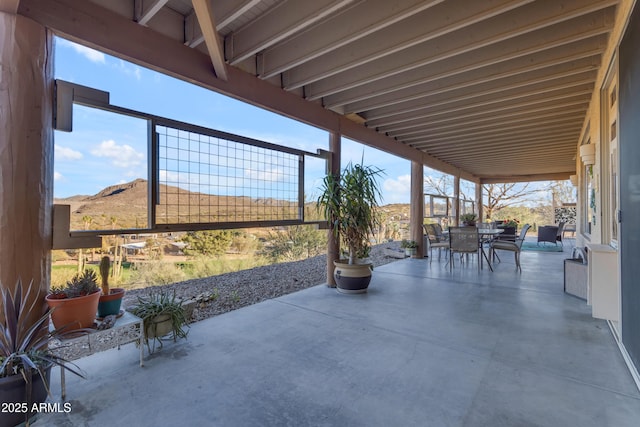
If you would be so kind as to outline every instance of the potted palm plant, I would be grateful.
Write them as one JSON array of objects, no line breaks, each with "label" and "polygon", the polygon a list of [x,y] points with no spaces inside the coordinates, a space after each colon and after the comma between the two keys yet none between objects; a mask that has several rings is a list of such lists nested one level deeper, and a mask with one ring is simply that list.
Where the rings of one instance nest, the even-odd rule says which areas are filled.
[{"label": "potted palm plant", "polygon": [[324,178],[317,204],[318,209],[322,209],[331,229],[336,237],[347,250],[348,259],[333,262],[335,266],[334,274],[338,291],[345,293],[365,293],[371,280],[372,264],[361,260],[367,257],[370,249],[369,241],[379,223],[379,218],[376,211],[381,194],[377,179],[383,172],[380,168],[349,163],[340,176],[329,174]]},{"label": "potted palm plant", "polygon": [[50,342],[64,337],[64,332],[59,329],[49,331],[49,310],[43,311],[44,305],[43,298],[39,295],[38,288],[31,285],[23,292],[22,283],[18,282],[13,293],[7,288],[0,286],[2,295],[0,311],[2,315],[0,319],[0,401],[5,405],[0,412],[0,426],[14,426],[24,422],[29,422],[29,418],[36,412],[39,404],[45,401],[49,390],[50,371],[53,366],[58,366],[84,378],[84,373],[74,364],[58,356],[48,347]]},{"label": "potted palm plant", "polygon": [[96,273],[92,270],[87,269],[81,274],[76,274],[64,287],[52,288],[50,294],[46,296],[46,301],[50,308],[56,308],[51,312],[51,317],[55,327],[60,328],[65,327],[67,331],[76,329],[89,328],[93,326],[98,306],[100,295],[100,289],[98,286]]}]

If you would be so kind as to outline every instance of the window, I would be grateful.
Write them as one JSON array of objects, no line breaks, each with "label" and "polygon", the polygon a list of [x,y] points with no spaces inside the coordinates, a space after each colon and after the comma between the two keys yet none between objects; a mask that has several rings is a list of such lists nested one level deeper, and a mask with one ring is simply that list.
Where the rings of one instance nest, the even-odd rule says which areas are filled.
[{"label": "window", "polygon": [[602,96],[602,122],[603,138],[602,165],[603,189],[607,190],[603,194],[603,241],[608,243],[613,247],[617,248],[618,244],[618,221],[619,199],[618,166],[618,113],[617,74],[615,68],[609,74],[603,89]]}]

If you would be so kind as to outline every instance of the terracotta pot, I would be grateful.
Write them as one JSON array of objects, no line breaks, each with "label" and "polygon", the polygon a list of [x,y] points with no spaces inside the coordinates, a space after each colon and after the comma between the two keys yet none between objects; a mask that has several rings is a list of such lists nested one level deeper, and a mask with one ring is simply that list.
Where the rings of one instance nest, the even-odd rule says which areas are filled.
[{"label": "terracotta pot", "polygon": [[98,317],[103,318],[109,315],[117,315],[120,311],[122,300],[125,294],[125,288],[114,288],[110,290],[109,295],[101,295],[99,299],[98,310]]},{"label": "terracotta pot", "polygon": [[[8,407],[0,411],[0,426],[17,426],[34,416],[37,412],[31,412],[34,403],[38,404],[46,401],[47,395],[47,391],[45,386],[39,373],[35,372],[32,375],[32,387],[30,395],[27,392],[26,383],[21,375],[13,375],[6,377],[0,379],[0,402],[9,405],[21,405],[17,407]],[[45,380],[49,385],[51,367],[45,369]],[[28,409],[25,413],[22,409]],[[26,408],[23,406],[26,402]]]},{"label": "terracotta pot", "polygon": [[334,261],[334,276],[338,291],[342,293],[362,293],[367,292],[368,287],[371,280],[373,263],[349,264],[345,261]]},{"label": "terracotta pot", "polygon": [[51,295],[47,295],[46,299],[48,306],[52,309],[51,316],[53,322],[56,329],[65,327],[65,331],[92,327],[95,319],[100,296],[100,291],[87,295],[74,298],[69,298],[59,299],[51,298]]}]

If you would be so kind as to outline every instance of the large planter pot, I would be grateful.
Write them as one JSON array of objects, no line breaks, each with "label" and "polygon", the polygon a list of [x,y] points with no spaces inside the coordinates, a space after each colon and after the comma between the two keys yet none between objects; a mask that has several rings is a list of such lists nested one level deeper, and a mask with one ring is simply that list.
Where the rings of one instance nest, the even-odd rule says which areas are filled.
[{"label": "large planter pot", "polygon": [[334,261],[334,276],[338,291],[342,293],[362,293],[366,292],[370,282],[372,274],[372,263],[349,264],[345,261]]},{"label": "large planter pot", "polygon": [[115,315],[119,314],[121,306],[122,300],[125,294],[125,289],[121,288],[114,288],[110,290],[109,295],[101,295],[99,299],[98,308],[98,317],[103,318],[109,315]]},{"label": "large planter pot", "polygon": [[[31,394],[28,393],[25,381],[21,375],[13,375],[6,377],[0,379],[0,401],[5,405],[12,405],[12,407],[7,407],[0,411],[0,426],[16,426],[24,422],[29,418],[33,417],[37,412],[31,412],[34,403],[38,404],[44,402],[47,397],[47,390],[38,372],[34,372],[32,376]],[[51,367],[45,370],[45,377],[47,384],[49,384]]]},{"label": "large planter pot", "polygon": [[56,329],[65,327],[65,331],[69,331],[84,328],[89,328],[93,326],[98,306],[100,296],[100,292],[95,292],[91,294],[74,298],[56,299],[51,297],[51,295],[47,295],[46,299],[48,306],[52,309],[51,316],[53,322]]}]

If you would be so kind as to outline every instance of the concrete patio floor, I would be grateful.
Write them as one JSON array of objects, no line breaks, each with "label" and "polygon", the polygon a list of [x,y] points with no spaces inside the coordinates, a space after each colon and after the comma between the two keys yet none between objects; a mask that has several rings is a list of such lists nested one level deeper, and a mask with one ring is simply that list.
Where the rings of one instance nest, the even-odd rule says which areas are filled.
[{"label": "concrete patio floor", "polygon": [[[363,295],[341,295],[324,284],[193,324],[187,340],[171,343],[145,359],[145,367],[138,366],[138,350],[131,344],[81,359],[78,364],[87,371],[88,381],[67,374],[69,413],[41,414],[33,425],[40,426],[399,426],[640,426],[640,396],[605,321],[593,319],[585,301],[563,294],[563,259],[570,257],[568,244],[564,253],[522,252],[522,273],[516,272],[512,255],[505,253],[493,273],[486,268],[478,275],[475,263],[456,266],[451,274],[443,259],[404,259],[375,269],[369,292]],[[53,371],[52,385],[56,400],[60,398],[58,370]]]}]

